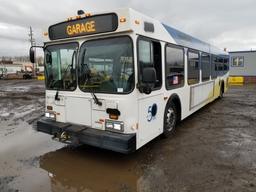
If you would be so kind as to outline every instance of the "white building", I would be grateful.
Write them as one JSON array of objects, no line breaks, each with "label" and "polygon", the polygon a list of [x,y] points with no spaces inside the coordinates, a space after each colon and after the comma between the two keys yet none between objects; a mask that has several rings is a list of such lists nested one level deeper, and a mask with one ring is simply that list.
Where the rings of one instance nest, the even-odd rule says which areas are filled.
[{"label": "white building", "polygon": [[256,83],[256,51],[238,51],[234,52],[230,52],[230,76],[235,76],[233,77],[240,76],[244,77],[245,84],[246,83],[252,83],[252,82]]}]

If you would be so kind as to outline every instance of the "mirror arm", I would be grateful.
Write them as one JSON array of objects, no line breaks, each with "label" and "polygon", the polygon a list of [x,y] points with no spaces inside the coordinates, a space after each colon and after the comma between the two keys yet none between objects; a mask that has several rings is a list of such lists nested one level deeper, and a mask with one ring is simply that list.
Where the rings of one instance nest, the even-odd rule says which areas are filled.
[{"label": "mirror arm", "polygon": [[152,92],[152,88],[149,84],[145,84],[145,86],[143,88],[143,93],[147,94],[148,95]]},{"label": "mirror arm", "polygon": [[145,93],[143,92],[144,88],[144,86],[145,86],[141,81],[139,84],[138,82],[136,86],[140,93]]},{"label": "mirror arm", "polygon": [[140,82],[142,83],[137,83],[137,85],[136,86],[140,93],[149,94],[152,92],[152,89],[149,84],[147,84]]},{"label": "mirror arm", "polygon": [[31,46],[30,49],[35,48],[40,48],[44,49],[44,46],[38,46],[34,45],[36,46]]}]

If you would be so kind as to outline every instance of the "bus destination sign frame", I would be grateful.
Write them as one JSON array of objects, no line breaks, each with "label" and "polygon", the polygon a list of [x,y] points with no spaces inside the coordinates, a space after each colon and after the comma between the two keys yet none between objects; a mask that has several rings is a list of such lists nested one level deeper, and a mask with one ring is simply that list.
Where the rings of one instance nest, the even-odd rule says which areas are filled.
[{"label": "bus destination sign frame", "polygon": [[83,36],[102,33],[116,31],[118,27],[118,18],[117,14],[113,13],[108,13],[110,14],[104,14],[91,16],[75,20],[69,21],[64,22],[53,25],[49,27],[48,32],[50,40],[56,40],[70,38]]}]

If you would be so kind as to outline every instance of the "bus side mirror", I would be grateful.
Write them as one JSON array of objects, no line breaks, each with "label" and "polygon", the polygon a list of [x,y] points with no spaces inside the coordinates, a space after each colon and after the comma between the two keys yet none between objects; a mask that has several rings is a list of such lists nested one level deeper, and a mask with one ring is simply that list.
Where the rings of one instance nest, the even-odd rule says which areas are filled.
[{"label": "bus side mirror", "polygon": [[35,63],[35,52],[33,48],[34,47],[31,47],[29,53],[30,61],[31,63]]},{"label": "bus side mirror", "polygon": [[156,72],[155,68],[151,67],[146,67],[148,68],[144,68],[142,72],[142,81],[140,86],[139,84],[139,88],[138,86],[140,92],[142,93],[149,94],[152,92],[152,88],[153,88],[157,80],[156,76]]},{"label": "bus side mirror", "polygon": [[31,63],[35,63],[36,60],[34,59],[36,58],[35,51],[36,48],[40,48],[43,49],[43,46],[31,46],[29,51],[29,55],[30,61]]},{"label": "bus side mirror", "polygon": [[149,68],[144,68],[142,72],[142,82],[146,84],[155,84],[157,80],[156,76],[156,72],[155,68],[151,67],[147,67]]}]

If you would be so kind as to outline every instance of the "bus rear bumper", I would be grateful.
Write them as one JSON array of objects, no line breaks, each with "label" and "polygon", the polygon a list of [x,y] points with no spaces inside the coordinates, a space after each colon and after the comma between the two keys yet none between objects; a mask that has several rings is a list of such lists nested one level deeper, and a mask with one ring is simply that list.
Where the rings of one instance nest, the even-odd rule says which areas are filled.
[{"label": "bus rear bumper", "polygon": [[61,135],[65,132],[68,136],[68,140],[72,143],[85,144],[89,145],[122,153],[127,154],[136,151],[136,134],[124,134],[107,131],[101,130],[96,129],[85,126],[81,126],[68,123],[62,123],[51,120],[52,119],[42,118],[37,123],[37,129],[39,132],[43,132],[54,136],[54,138],[61,138]]}]

